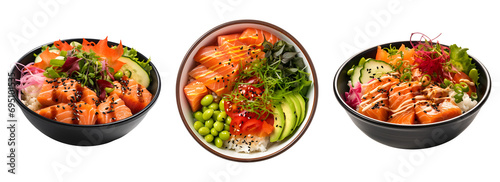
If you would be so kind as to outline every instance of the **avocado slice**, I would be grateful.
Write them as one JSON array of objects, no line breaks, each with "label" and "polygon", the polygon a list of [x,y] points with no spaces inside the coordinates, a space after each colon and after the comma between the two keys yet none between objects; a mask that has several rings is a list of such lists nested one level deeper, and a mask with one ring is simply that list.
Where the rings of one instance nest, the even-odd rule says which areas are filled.
[{"label": "avocado slice", "polygon": [[273,106],[274,125],[274,129],[270,136],[270,142],[274,142],[278,141],[283,131],[283,130],[285,123],[284,114],[281,105],[275,105],[277,106]]},{"label": "avocado slice", "polygon": [[304,120],[307,113],[306,110],[306,106],[305,101],[301,94],[297,93],[296,92],[293,96],[295,97],[298,102],[299,106],[300,104],[301,109],[301,113],[300,117],[297,121],[297,123],[295,127],[298,128]]},{"label": "avocado slice", "polygon": [[298,126],[298,124],[301,120],[300,119],[302,116],[303,115],[301,106],[297,98],[296,98],[294,93],[287,95],[286,97],[294,103],[296,116],[297,116],[296,123],[293,130],[292,131],[292,132],[295,131]]},{"label": "avocado slice", "polygon": [[297,117],[295,110],[295,107],[293,101],[291,101],[288,97],[284,97],[285,99],[281,106],[282,106],[283,111],[284,115],[285,123],[282,134],[281,135],[279,138],[280,141],[284,139],[289,135],[291,134],[295,126]]}]

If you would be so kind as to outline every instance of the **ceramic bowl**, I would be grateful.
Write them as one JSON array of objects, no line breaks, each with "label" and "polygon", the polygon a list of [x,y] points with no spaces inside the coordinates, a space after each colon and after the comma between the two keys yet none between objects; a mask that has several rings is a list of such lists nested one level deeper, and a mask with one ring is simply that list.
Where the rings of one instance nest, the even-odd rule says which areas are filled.
[{"label": "ceramic bowl", "polygon": [[[128,118],[114,122],[105,124],[87,125],[78,125],[63,123],[43,117],[30,109],[21,102],[18,97],[15,97],[17,103],[28,120],[41,132],[51,138],[60,142],[72,145],[83,146],[92,146],[107,143],[119,138],[125,135],[138,125],[144,118],[155,103],[159,96],[161,83],[159,74],[154,65],[150,63],[153,69],[151,71],[151,83],[147,89],[152,93],[153,97],[151,102],[141,111]],[[34,53],[39,54],[44,45],[52,46],[52,43],[47,43],[27,53],[19,59],[18,63],[25,65],[34,61],[35,59]],[[15,80],[20,78],[20,72],[15,66],[10,73],[14,73]],[[83,38],[76,38],[74,39],[61,40],[68,42],[76,41],[81,43]],[[138,53],[139,60],[146,60],[149,59],[142,54]],[[114,46],[119,44],[108,41],[108,46]],[[97,43],[99,39],[85,39]],[[19,91],[16,90],[15,94],[17,95]]]},{"label": "ceramic bowl", "polygon": [[[491,88],[491,81],[490,76],[485,66],[475,58],[469,55],[476,66],[480,74],[479,80],[480,84],[477,89],[479,100],[478,104],[472,109],[457,117],[436,123],[427,124],[405,125],[395,124],[381,121],[370,118],[359,113],[347,105],[344,101],[344,93],[350,91],[347,83],[350,78],[346,73],[353,65],[357,64],[362,57],[369,58],[374,58],[378,47],[376,46],[360,52],[347,60],[338,70],[335,76],[333,83],[334,93],[338,101],[342,106],[356,126],[368,136],[376,141],[386,145],[398,148],[411,149],[416,149],[432,147],[442,144],[451,140],[457,136],[469,126],[476,116],[488,98]],[[387,48],[391,45],[399,47],[402,43],[407,47],[412,47],[409,41],[402,41],[400,42],[395,42],[379,45],[383,48]]]},{"label": "ceramic bowl", "polygon": [[[318,87],[316,74],[311,59],[302,45],[289,33],[275,25],[265,22],[254,20],[238,20],[225,23],[217,26],[207,32],[203,35],[194,43],[185,56],[178,73],[176,89],[176,93],[178,109],[183,122],[187,130],[194,139],[197,142],[205,149],[218,156],[229,160],[245,162],[262,160],[270,158],[280,154],[288,149],[297,142],[306,131],[311,122],[314,115],[318,97]],[[192,112],[183,91],[184,86],[188,83],[189,79],[188,72],[198,64],[192,59],[201,47],[217,44],[217,36],[222,35],[241,32],[247,28],[254,28],[261,29],[275,35],[282,40],[292,44],[300,54],[299,56],[303,57],[304,61],[308,66],[306,71],[311,73],[309,79],[313,81],[313,85],[311,86],[307,96],[309,100],[307,104],[307,114],[304,121],[296,132],[290,137],[280,142],[269,144],[266,152],[254,152],[249,154],[245,153],[238,153],[233,150],[223,149],[218,148],[212,143],[207,143],[204,138],[194,129],[193,124],[195,120]]]}]

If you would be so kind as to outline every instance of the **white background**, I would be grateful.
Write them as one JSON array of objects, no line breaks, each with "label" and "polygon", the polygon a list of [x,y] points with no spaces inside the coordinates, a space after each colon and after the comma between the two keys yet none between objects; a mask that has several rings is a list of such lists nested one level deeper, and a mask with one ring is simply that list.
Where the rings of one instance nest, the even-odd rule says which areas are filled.
[{"label": "white background", "polygon": [[[499,181],[500,152],[498,108],[494,104],[499,102],[499,43],[498,2],[456,1],[421,1],[399,0],[369,1],[257,1],[227,0],[173,1],[87,1],[67,2],[51,0],[35,1],[10,1],[2,4],[0,11],[1,34],[0,38],[2,74],[1,81],[0,118],[7,118],[6,99],[6,76],[11,67],[23,54],[40,45],[59,39],[76,38],[104,38],[108,35],[111,42],[122,40],[124,44],[135,48],[145,55],[150,56],[160,72],[163,86],[160,97],[143,122],[127,135],[111,143],[99,146],[82,148],[66,145],[48,138],[31,125],[19,110],[17,175],[7,173],[6,163],[8,131],[3,123],[0,131],[1,181],[141,181],[148,180],[161,181],[300,181],[307,180],[336,181],[420,181]],[[236,19],[255,19],[270,22],[288,31],[303,44],[314,62],[319,80],[319,101],[314,119],[305,135],[291,148],[282,154],[269,160],[252,163],[237,163],[220,158],[205,150],[189,135],[178,114],[175,97],[175,81],[179,65],[190,46],[204,33],[216,25]],[[470,48],[469,54],[477,58],[489,68],[493,82],[491,96],[474,121],[461,135],[446,144],[426,150],[405,150],[393,148],[377,143],[362,133],[351,121],[334,97],[332,86],[334,74],[342,63],[354,53],[362,49],[389,42],[407,40],[412,32],[422,32],[432,37],[442,33],[439,42]],[[59,175],[53,166],[66,166]],[[44,8],[43,3],[56,3],[48,9]],[[16,43],[9,40],[16,36],[20,42]],[[23,32],[27,26],[33,26],[31,30]]]}]

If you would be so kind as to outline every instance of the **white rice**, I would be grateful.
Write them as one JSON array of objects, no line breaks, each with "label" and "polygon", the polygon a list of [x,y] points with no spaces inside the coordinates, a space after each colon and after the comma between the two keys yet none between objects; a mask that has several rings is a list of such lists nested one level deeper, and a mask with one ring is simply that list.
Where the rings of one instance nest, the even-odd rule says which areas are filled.
[{"label": "white rice", "polygon": [[267,150],[267,146],[269,142],[269,138],[267,137],[258,137],[250,135],[246,136],[241,136],[235,137],[237,136],[232,135],[230,139],[224,142],[224,147],[228,149],[233,149],[237,152],[243,152],[247,153],[256,152],[258,151],[263,152]]},{"label": "white rice", "polygon": [[[460,109],[461,109],[462,113],[466,112],[473,108],[473,107],[477,105],[477,101],[472,101],[472,100],[467,93],[464,93],[464,96],[462,98],[462,102],[456,103]],[[449,94],[451,98],[453,98],[457,93],[452,90]],[[453,101],[454,102],[455,102],[454,99],[452,99]]]},{"label": "white rice", "polygon": [[22,90],[20,91],[22,92],[21,96],[21,100],[23,103],[25,105],[30,109],[34,111],[36,111],[42,108],[42,105],[38,102],[37,98],[40,92],[42,84],[38,85],[33,85],[29,86]]}]

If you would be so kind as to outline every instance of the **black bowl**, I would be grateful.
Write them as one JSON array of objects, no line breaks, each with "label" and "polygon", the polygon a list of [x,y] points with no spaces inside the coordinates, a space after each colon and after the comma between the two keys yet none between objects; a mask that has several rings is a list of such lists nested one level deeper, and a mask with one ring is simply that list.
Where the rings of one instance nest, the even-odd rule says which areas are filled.
[{"label": "black bowl", "polygon": [[[128,118],[114,122],[105,124],[87,125],[77,125],[64,123],[48,119],[34,112],[22,103],[17,96],[18,92],[16,89],[15,93],[15,100],[27,118],[36,128],[49,137],[60,142],[73,145],[84,146],[91,146],[98,145],[110,142],[123,136],[129,132],[139,124],[143,120],[147,113],[155,103],[159,96],[161,83],[159,74],[154,65],[150,63],[153,69],[151,71],[151,82],[148,88],[147,88],[153,95],[152,101],[141,111]],[[42,46],[40,46],[27,53],[19,59],[18,63],[25,65],[34,61],[35,59],[34,53],[38,54],[41,52]],[[14,75],[15,80],[20,78],[20,72],[15,66],[11,71]],[[68,39],[63,41],[69,42],[76,41],[81,43],[83,39]],[[140,60],[147,60],[148,58],[138,52],[138,56]],[[108,41],[108,46],[114,46],[119,44]],[[99,39],[85,39],[97,43]],[[46,44],[50,46],[53,44],[51,43]]]},{"label": "black bowl", "polygon": [[[344,93],[349,91],[347,84],[349,77],[346,72],[354,65],[357,64],[362,57],[369,58],[374,58],[376,54],[377,48],[376,46],[361,52],[350,58],[340,67],[335,76],[333,86],[335,95],[340,104],[343,106],[349,116],[357,127],[367,135],[373,139],[383,144],[397,148],[412,149],[416,149],[432,147],[439,145],[451,140],[457,136],[468,127],[488,98],[491,88],[491,81],[490,76],[485,66],[472,56],[470,56],[475,64],[480,74],[479,80],[480,84],[477,89],[479,100],[478,104],[473,108],[467,112],[457,117],[440,122],[428,124],[406,125],[395,124],[381,121],[370,118],[359,113],[347,105],[344,101]],[[382,48],[389,47],[389,45],[399,46],[403,44],[407,47],[412,47],[409,41],[402,41],[400,42],[394,42],[380,45]]]}]

